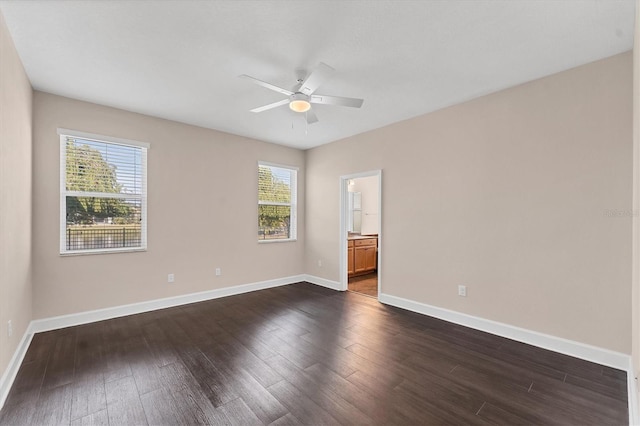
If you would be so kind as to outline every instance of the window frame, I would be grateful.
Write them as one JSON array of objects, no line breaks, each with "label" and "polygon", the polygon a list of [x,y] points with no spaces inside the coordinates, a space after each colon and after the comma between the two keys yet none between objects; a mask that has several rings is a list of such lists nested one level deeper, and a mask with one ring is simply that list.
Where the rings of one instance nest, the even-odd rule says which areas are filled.
[{"label": "window frame", "polygon": [[[256,233],[258,237],[257,241],[260,244],[295,242],[297,241],[297,214],[298,204],[297,200],[298,196],[298,176],[299,168],[295,166],[286,165],[275,163],[262,161],[258,161],[257,168],[256,167],[257,175],[256,183],[257,185],[257,201],[256,218],[255,222],[257,226]],[[260,200],[259,185],[259,174],[260,166],[283,169],[292,172],[290,203],[270,202],[264,202]],[[289,206],[291,210],[290,217],[290,237],[285,239],[260,239],[259,236],[260,229],[259,216],[259,205]]]},{"label": "window frame", "polygon": [[[150,144],[143,142],[66,129],[58,128],[57,132],[59,136],[60,152],[60,216],[59,255],[66,256],[105,254],[147,251],[147,237],[148,233],[147,224],[147,177],[148,173],[147,164],[147,158]],[[67,250],[66,245],[67,228],[66,207],[67,196],[83,196],[94,196],[105,198],[139,199],[141,207],[140,219],[141,225],[141,242],[139,247],[125,247],[92,249],[74,250]],[[141,194],[112,194],[108,197],[104,197],[103,193],[99,193],[79,191],[67,191],[66,186],[66,137],[114,145],[119,145],[128,147],[141,148]]]}]

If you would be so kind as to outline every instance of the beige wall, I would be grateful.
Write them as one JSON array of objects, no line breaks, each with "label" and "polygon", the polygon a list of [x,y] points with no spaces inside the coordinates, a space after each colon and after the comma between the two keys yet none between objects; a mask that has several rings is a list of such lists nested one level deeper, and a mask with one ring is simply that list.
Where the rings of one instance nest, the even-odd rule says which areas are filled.
[{"label": "beige wall", "polygon": [[[452,107],[307,151],[306,272],[339,282],[339,176],[382,168],[382,292],[408,299],[625,353],[631,353],[631,250],[632,166],[632,54],[625,53]],[[468,297],[457,297],[458,284],[467,284]]]},{"label": "beige wall", "polygon": [[[0,12],[0,376],[3,374],[32,318],[31,249],[31,216],[32,212],[31,189],[31,155],[32,151],[31,130],[32,108],[32,89],[7,29],[2,15]],[[13,335],[9,339],[7,331],[7,323],[10,319],[13,325]]]},{"label": "beige wall", "polygon": [[[72,313],[296,275],[303,272],[304,236],[304,191],[305,185],[304,152],[241,137],[43,93],[34,92],[34,216],[33,220],[34,262],[34,318],[40,318]],[[58,127],[151,143],[148,155],[148,252],[60,257],[59,251],[59,139],[56,131]],[[257,244],[257,161],[266,161],[300,167],[299,179],[298,242]],[[166,283],[169,272],[175,274],[175,284]],[[222,276],[215,277],[215,267],[222,267]]]}]

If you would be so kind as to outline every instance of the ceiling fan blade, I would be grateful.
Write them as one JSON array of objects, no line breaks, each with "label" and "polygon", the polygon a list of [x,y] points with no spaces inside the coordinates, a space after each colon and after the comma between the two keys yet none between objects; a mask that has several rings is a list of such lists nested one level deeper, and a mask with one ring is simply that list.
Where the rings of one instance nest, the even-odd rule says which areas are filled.
[{"label": "ceiling fan blade", "polygon": [[363,103],[363,99],[352,98],[331,96],[323,95],[312,95],[310,98],[310,103],[315,104],[323,104],[344,106],[349,107],[360,108]]},{"label": "ceiling fan blade", "polygon": [[250,110],[252,112],[257,113],[261,112],[281,106],[289,103],[289,99],[285,99],[280,101],[266,105]]},{"label": "ceiling fan blade", "polygon": [[311,73],[302,83],[299,91],[309,96],[323,83],[332,75],[335,70],[331,67],[321,62],[319,64]]},{"label": "ceiling fan blade", "polygon": [[311,124],[315,123],[319,121],[314,111],[310,109],[305,113],[307,124]]},{"label": "ceiling fan blade", "polygon": [[260,80],[250,76],[244,74],[239,76],[241,78],[247,79],[259,85],[269,89],[283,94],[289,96],[293,95],[293,92],[283,88],[274,85]]}]

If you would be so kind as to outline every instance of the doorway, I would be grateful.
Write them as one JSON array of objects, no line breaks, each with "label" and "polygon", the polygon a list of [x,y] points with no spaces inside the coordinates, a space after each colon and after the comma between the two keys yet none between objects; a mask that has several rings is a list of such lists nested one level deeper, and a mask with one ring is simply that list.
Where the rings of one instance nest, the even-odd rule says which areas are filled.
[{"label": "doorway", "polygon": [[381,170],[341,176],[341,218],[340,222],[341,248],[341,288],[378,299],[381,287],[380,273],[381,259],[381,230],[382,216]]}]

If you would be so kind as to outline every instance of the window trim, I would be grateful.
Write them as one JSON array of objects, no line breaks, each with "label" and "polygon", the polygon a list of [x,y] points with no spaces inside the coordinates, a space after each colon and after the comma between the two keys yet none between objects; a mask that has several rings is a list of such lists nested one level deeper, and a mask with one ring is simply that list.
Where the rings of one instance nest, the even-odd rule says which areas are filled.
[{"label": "window trim", "polygon": [[[60,191],[59,252],[60,256],[92,255],[147,251],[148,243],[147,238],[148,234],[147,225],[147,176],[148,172],[147,165],[147,151],[151,148],[149,143],[73,130],[58,128],[56,132],[59,136],[60,152]],[[66,250],[66,197],[70,195],[95,195],[104,198],[102,193],[97,193],[66,190],[66,137],[118,145],[141,148],[141,166],[144,171],[141,175],[141,193],[139,197],[141,204],[141,245],[137,247],[123,247],[102,249]],[[113,194],[110,198],[132,198],[132,194]]]},{"label": "window trim", "polygon": [[[259,199],[260,195],[258,189],[256,198],[258,202],[256,206],[265,205],[272,205],[291,206],[291,216],[290,223],[293,224],[292,228],[294,236],[292,238],[282,239],[257,239],[259,244],[283,243],[290,242],[296,242],[298,234],[297,230],[298,208],[298,177],[299,167],[263,161],[258,161],[256,170],[258,173],[256,183],[259,182],[259,170],[260,166],[272,167],[286,169],[295,172],[295,178],[293,183],[291,186],[291,197],[293,201],[290,203],[268,202],[263,202]],[[260,228],[258,215],[258,211],[256,208],[256,214],[257,214],[255,222],[257,226],[256,231],[256,235],[259,235]]]}]

